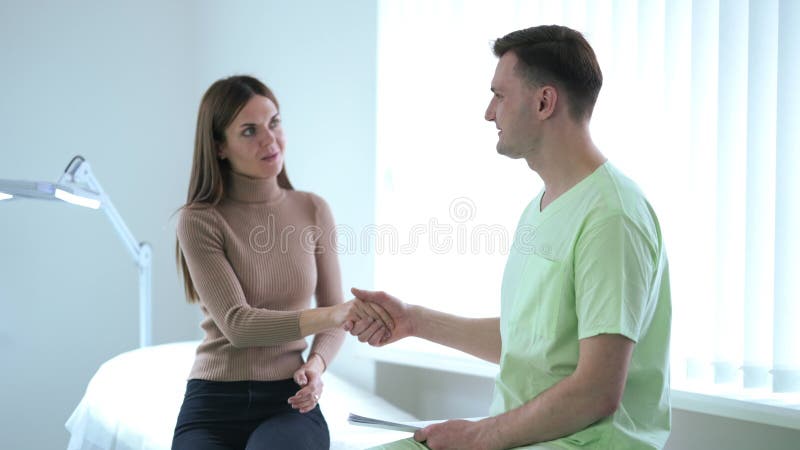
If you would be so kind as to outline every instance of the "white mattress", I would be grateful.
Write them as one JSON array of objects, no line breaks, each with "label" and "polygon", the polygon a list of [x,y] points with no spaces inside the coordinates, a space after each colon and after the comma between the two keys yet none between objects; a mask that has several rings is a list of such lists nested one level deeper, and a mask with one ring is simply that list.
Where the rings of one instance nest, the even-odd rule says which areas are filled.
[{"label": "white mattress", "polygon": [[[186,379],[194,359],[195,350],[199,342],[191,341],[142,348],[121,354],[104,363],[90,380],[84,396],[66,423],[66,427],[71,436],[67,450],[166,450],[170,448],[173,431],[186,386]],[[399,421],[415,421],[414,417],[377,396],[330,373],[323,376],[324,390],[320,405],[330,428],[332,449],[341,450],[360,449],[399,439],[410,437],[410,433],[355,426],[346,423],[349,412]]]}]

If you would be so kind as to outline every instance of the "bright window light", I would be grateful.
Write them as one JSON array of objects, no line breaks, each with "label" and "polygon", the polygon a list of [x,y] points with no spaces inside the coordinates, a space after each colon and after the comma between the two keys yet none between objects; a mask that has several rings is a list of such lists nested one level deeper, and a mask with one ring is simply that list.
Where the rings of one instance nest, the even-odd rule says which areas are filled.
[{"label": "bright window light", "polygon": [[800,282],[795,259],[800,252],[796,231],[800,226],[800,125],[800,42],[795,31],[800,27],[800,2],[700,2],[687,0],[634,2],[524,1],[499,0],[495,2],[379,2],[376,216],[385,232],[376,237],[376,286],[408,301],[467,316],[487,316],[499,314],[500,283],[511,237],[523,208],[542,189],[539,179],[524,163],[497,156],[495,126],[483,120],[496,61],[490,42],[512,30],[554,22],[581,30],[593,46],[603,69],[604,82],[591,123],[593,137],[610,161],[638,182],[658,213],[670,263],[673,305],[672,386],[695,392],[738,392],[744,399],[765,393],[787,402],[800,392],[800,330],[795,323],[800,313]]}]

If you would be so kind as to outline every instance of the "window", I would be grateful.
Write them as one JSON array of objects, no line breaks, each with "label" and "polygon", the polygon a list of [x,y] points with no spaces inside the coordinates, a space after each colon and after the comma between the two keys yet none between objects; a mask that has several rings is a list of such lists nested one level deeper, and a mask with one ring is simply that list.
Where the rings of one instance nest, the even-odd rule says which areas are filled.
[{"label": "window", "polygon": [[605,79],[591,125],[595,141],[610,160],[640,184],[659,215],[670,261],[674,311],[672,352],[673,386],[707,393],[783,401],[800,390],[800,284],[800,240],[794,235],[800,224],[800,2],[785,0],[495,1],[382,1],[379,5],[377,223],[392,224],[394,245],[377,246],[376,285],[411,301],[475,317],[499,314],[499,287],[508,248],[522,208],[542,189],[540,179],[522,162],[497,156],[495,126],[483,119],[496,60],[491,52],[491,41],[513,30],[538,24],[559,23],[583,31],[597,53]]}]

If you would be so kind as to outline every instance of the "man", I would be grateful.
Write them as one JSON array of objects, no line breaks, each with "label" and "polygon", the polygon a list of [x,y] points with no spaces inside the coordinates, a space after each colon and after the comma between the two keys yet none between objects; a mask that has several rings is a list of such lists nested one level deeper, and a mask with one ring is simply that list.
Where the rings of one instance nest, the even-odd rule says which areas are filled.
[{"label": "man", "polygon": [[[499,364],[489,418],[475,422],[455,420],[429,426],[415,433],[414,438],[432,449],[503,449],[535,444],[529,448],[651,449],[664,447],[670,427],[669,372],[668,354],[671,314],[667,261],[657,217],[637,186],[606,161],[591,139],[588,125],[603,78],[593,50],[580,33],[562,26],[540,26],[511,33],[495,41],[494,52],[499,59],[490,90],[494,94],[484,116],[498,128],[497,152],[512,158],[522,158],[544,180],[544,189],[523,212],[503,276],[500,318],[482,319],[464,318],[404,303],[386,293],[352,290],[361,301],[346,328],[363,341],[382,346],[407,336],[421,337]],[[410,440],[389,444],[388,448],[424,447]],[[390,333],[381,328],[380,318],[391,326]]]}]

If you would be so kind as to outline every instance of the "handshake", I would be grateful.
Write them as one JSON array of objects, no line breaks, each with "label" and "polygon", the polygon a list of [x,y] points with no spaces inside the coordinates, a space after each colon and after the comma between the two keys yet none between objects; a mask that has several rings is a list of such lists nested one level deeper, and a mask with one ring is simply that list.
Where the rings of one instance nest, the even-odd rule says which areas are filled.
[{"label": "handshake", "polygon": [[343,304],[347,309],[347,314],[341,326],[352,335],[358,337],[359,341],[368,343],[373,346],[382,346],[406,337],[414,335],[414,325],[415,306],[406,304],[394,297],[382,291],[369,291],[354,288],[350,289],[355,298]]}]

